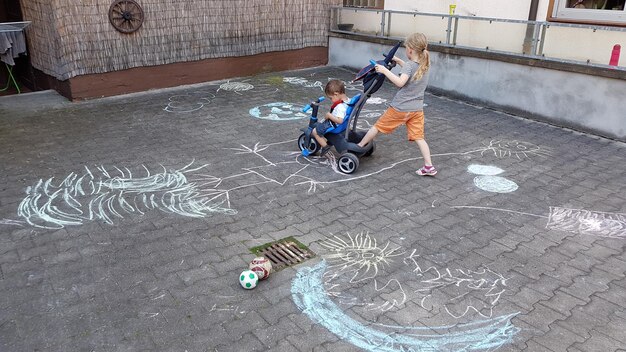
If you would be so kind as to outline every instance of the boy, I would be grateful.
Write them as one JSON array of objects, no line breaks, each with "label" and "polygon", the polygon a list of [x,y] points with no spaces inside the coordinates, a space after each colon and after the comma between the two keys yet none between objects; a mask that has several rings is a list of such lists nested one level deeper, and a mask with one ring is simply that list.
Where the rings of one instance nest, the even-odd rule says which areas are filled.
[{"label": "boy", "polygon": [[329,129],[334,128],[341,124],[345,117],[348,106],[347,101],[350,101],[345,93],[345,85],[341,80],[333,79],[327,83],[324,90],[325,94],[332,102],[330,110],[325,116],[325,120],[318,123],[312,134],[322,148],[319,156],[323,156],[331,149],[324,135]]}]

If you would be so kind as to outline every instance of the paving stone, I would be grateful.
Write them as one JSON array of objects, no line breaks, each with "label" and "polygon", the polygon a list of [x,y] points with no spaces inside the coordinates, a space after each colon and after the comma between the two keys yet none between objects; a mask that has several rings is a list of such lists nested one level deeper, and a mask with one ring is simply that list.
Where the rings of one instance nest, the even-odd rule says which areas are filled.
[{"label": "paving stone", "polygon": [[[414,144],[406,141],[404,129],[377,137],[377,152],[361,160],[359,170],[351,176],[336,173],[325,158],[301,158],[295,142],[307,119],[274,121],[252,118],[249,110],[279,100],[300,106],[322,93],[319,88],[285,82],[282,77],[298,77],[311,82],[326,82],[330,76],[350,81],[354,73],[342,68],[322,67],[313,69],[267,74],[230,80],[247,82],[255,88],[240,93],[218,88],[224,81],[39,109],[43,114],[18,109],[0,119],[0,219],[23,221],[17,225],[0,225],[0,351],[225,351],[359,351],[298,309],[291,289],[294,280],[332,253],[321,245],[334,235],[345,241],[336,258],[338,277],[323,276],[323,289],[341,292],[345,297],[326,296],[343,312],[368,327],[391,326],[460,329],[460,323],[484,321],[477,311],[493,315],[518,312],[511,322],[520,331],[498,351],[612,351],[622,349],[626,285],[626,242],[579,231],[575,215],[547,229],[550,206],[598,212],[626,213],[624,144],[519,118],[446,97],[425,94],[427,139],[440,174],[429,179],[413,174],[423,160]],[[187,166],[184,182],[193,183],[198,196],[213,197],[217,182],[223,209],[187,217],[183,213],[200,209],[200,204],[167,208],[161,191],[148,192],[158,203],[129,212],[117,206],[108,219],[84,219],[82,225],[35,227],[16,215],[27,188],[53,177],[53,186],[72,173],[83,175],[88,168],[97,178],[133,176],[135,183],[149,175],[175,175]],[[291,236],[313,249],[319,257],[275,273],[252,291],[241,288],[236,278],[254,256],[248,248]],[[506,171],[502,175],[518,183],[517,192],[493,193],[477,188],[468,165],[494,165]],[[183,114],[165,110],[174,95],[189,107],[210,99],[197,110]],[[389,311],[365,309],[369,303],[395,299],[403,303]],[[396,90],[386,83],[375,95],[389,103]],[[528,152],[518,155],[517,144],[550,152],[549,158]],[[349,282],[355,269],[377,274],[363,281]],[[386,105],[367,104],[364,109],[383,113]],[[143,203],[133,192],[125,192],[125,201]],[[363,115],[359,121],[366,128],[377,120]],[[77,197],[86,215],[89,197]],[[418,259],[422,271],[415,271],[408,255]],[[355,235],[370,236],[371,242],[356,242]],[[398,246],[402,255],[390,257],[390,250]],[[351,296],[360,304],[348,304]],[[40,104],[33,94],[32,106]]]}]

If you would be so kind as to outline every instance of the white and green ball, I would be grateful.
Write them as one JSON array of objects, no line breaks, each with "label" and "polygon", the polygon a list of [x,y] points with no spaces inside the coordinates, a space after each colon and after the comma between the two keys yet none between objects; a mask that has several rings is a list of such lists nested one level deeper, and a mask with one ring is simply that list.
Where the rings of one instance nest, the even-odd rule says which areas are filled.
[{"label": "white and green ball", "polygon": [[258,282],[258,276],[254,271],[250,270],[245,270],[243,271],[242,271],[239,277],[239,282],[244,289],[251,289],[255,288]]}]

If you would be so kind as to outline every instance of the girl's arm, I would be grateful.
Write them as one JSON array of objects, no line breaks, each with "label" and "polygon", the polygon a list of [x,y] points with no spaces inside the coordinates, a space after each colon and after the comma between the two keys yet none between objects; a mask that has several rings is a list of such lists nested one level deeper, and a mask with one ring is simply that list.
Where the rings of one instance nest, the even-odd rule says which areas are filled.
[{"label": "girl's arm", "polygon": [[402,67],[404,66],[405,62],[403,60],[396,56],[395,55],[392,59],[392,61],[394,61],[399,65]]},{"label": "girl's arm", "polygon": [[399,88],[402,88],[408,81],[410,77],[406,74],[402,74],[398,76],[393,73],[385,67],[381,65],[377,65],[375,66],[376,72],[378,72],[384,74],[391,82]]}]

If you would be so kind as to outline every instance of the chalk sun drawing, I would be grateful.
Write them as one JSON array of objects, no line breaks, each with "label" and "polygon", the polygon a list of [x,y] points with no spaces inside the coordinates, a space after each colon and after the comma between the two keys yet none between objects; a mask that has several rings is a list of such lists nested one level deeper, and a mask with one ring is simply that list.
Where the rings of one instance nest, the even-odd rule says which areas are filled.
[{"label": "chalk sun drawing", "polygon": [[[32,226],[51,229],[80,225],[87,221],[100,220],[112,225],[116,218],[121,219],[126,214],[142,214],[153,209],[188,217],[204,217],[211,213],[236,214],[236,210],[228,208],[228,190],[212,189],[202,189],[192,180],[194,172],[206,167],[206,165],[195,168],[190,168],[193,162],[180,169],[168,170],[163,167],[161,172],[153,173],[144,166],[145,175],[139,176],[135,175],[128,169],[122,170],[114,166],[114,173],[101,166],[92,172],[87,166],[81,175],[72,172],[61,181],[56,182],[53,176],[46,180],[41,179],[34,185],[26,189],[26,196],[18,206],[18,215]],[[205,176],[200,176],[197,180],[206,180]]]},{"label": "chalk sun drawing", "polygon": [[549,151],[541,149],[539,146],[528,142],[513,140],[491,140],[482,154],[488,151],[492,152],[497,158],[515,157],[521,160],[523,158],[528,158],[531,156],[537,156],[546,157],[551,155]]},{"label": "chalk sun drawing", "polygon": [[359,321],[351,317],[339,308],[325,291],[323,278],[328,264],[323,260],[313,267],[307,267],[299,269],[293,282],[291,290],[293,299],[297,307],[313,321],[323,326],[340,338],[360,348],[369,351],[467,351],[494,350],[512,341],[513,338],[520,330],[511,324],[511,320],[517,313],[497,317],[471,323],[429,327],[401,326],[378,324]]},{"label": "chalk sun drawing", "polygon": [[325,259],[329,262],[329,268],[339,267],[341,270],[350,269],[356,270],[349,282],[353,283],[373,278],[378,274],[379,268],[387,265],[393,258],[403,254],[399,246],[392,247],[388,241],[384,246],[378,246],[377,240],[366,233],[362,232],[354,236],[346,234],[347,240],[334,236],[320,243],[321,246],[330,250],[332,254],[324,255]]},{"label": "chalk sun drawing", "polygon": [[205,105],[210,103],[216,96],[210,93],[189,93],[187,94],[175,95],[169,98],[169,101],[167,105],[163,110],[174,113],[187,113],[195,111],[202,109]]},{"label": "chalk sun drawing", "polygon": [[300,111],[302,106],[284,102],[276,102],[274,103],[270,103],[255,107],[249,110],[249,114],[256,118],[275,121],[294,120],[308,118],[308,116]]}]

